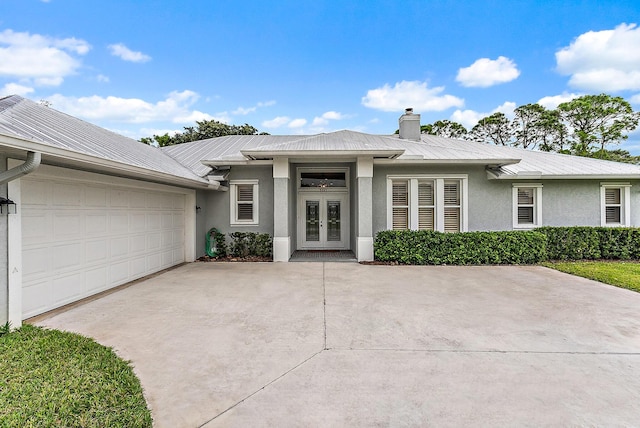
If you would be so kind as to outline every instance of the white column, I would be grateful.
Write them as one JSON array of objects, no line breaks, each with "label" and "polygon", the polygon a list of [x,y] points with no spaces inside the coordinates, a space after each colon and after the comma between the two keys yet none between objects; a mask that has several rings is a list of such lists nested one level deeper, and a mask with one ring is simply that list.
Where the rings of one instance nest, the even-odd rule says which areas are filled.
[{"label": "white column", "polygon": [[15,208],[17,213],[13,214],[7,214],[8,218],[7,232],[8,238],[8,261],[7,265],[8,275],[8,320],[12,328],[19,328],[22,324],[22,246],[21,223],[21,210],[22,206],[21,201],[20,179],[16,179],[8,183],[8,197],[16,203]]},{"label": "white column", "polygon": [[273,258],[274,262],[288,262],[291,254],[291,243],[289,227],[289,211],[290,207],[289,200],[289,187],[290,179],[288,158],[274,158],[273,165],[273,174],[274,184],[273,189],[274,205],[274,225],[273,248]]},{"label": "white column", "polygon": [[359,261],[370,261],[374,259],[373,240],[373,229],[372,214],[373,206],[372,191],[373,169],[373,157],[359,157],[357,160],[357,166],[356,171],[358,194],[357,215],[357,240],[356,255]]}]

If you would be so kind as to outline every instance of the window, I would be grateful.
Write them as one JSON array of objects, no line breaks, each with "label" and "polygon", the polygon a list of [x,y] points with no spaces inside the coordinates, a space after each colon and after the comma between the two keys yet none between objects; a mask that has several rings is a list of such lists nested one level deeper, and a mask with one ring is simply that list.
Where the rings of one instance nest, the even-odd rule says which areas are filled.
[{"label": "window", "polygon": [[230,225],[258,225],[258,180],[236,180],[230,182]]},{"label": "window", "polygon": [[626,183],[601,183],[601,226],[624,226],[628,227],[630,224],[630,208],[629,204],[630,196],[630,184]]},{"label": "window", "polygon": [[388,228],[394,230],[435,230],[445,232],[457,232],[467,230],[466,221],[466,192],[467,180],[466,176],[452,176],[440,177],[418,176],[414,177],[392,176],[388,178]]},{"label": "window", "polygon": [[513,184],[513,229],[524,229],[542,226],[542,184]]}]

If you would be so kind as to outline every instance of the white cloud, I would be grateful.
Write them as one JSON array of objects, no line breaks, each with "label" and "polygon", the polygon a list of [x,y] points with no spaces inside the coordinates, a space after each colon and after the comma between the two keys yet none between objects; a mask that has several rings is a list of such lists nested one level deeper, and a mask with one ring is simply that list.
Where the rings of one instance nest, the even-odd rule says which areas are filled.
[{"label": "white cloud", "polygon": [[472,110],[457,110],[452,113],[450,120],[460,123],[470,130],[474,126],[479,122],[479,120],[492,114],[499,112],[504,114],[511,119],[514,117],[514,110],[517,105],[513,102],[508,101],[494,109],[488,113],[479,112]]},{"label": "white cloud", "polygon": [[477,60],[470,66],[459,69],[456,79],[463,87],[489,87],[498,84],[509,82],[516,79],[520,74],[516,64],[510,59],[500,55],[495,61],[488,58],[481,58]]},{"label": "white cloud", "polygon": [[25,96],[29,94],[34,92],[33,88],[18,84],[14,83],[6,83],[0,90],[0,96],[12,95],[16,95]]},{"label": "white cloud", "polygon": [[288,127],[293,128],[300,128],[307,124],[307,120],[303,118],[296,118],[298,119],[294,119],[289,122]]},{"label": "white cloud", "polygon": [[636,90],[640,89],[640,28],[635,24],[623,24],[612,30],[596,31],[591,31],[581,34],[568,46],[561,49],[556,53],[557,71],[561,74],[570,76],[569,84],[573,87],[594,91],[605,91]]},{"label": "white cloud", "polygon": [[324,126],[328,125],[330,120],[340,120],[345,118],[345,115],[338,112],[332,111],[327,111],[320,116],[315,117],[312,123],[312,126]]},{"label": "white cloud", "polygon": [[61,39],[25,32],[15,32],[11,30],[5,30],[0,33],[0,75],[15,77],[23,79],[36,79],[33,84],[40,85],[60,85],[65,77],[74,74],[81,65],[80,60],[75,55],[85,55],[92,47],[83,40],[72,38]]},{"label": "white cloud", "polygon": [[217,120],[225,122],[229,120],[224,113],[217,116],[213,116],[190,108],[199,99],[199,95],[192,91],[186,90],[181,92],[175,91],[170,93],[166,99],[153,103],[135,98],[123,98],[111,96],[106,97],[94,96],[75,98],[57,94],[47,98],[57,110],[63,111],[71,115],[90,120],[107,120],[131,123],[141,123],[159,121],[165,121],[175,123],[192,123],[197,120]]},{"label": "white cloud", "polygon": [[362,104],[367,107],[384,111],[396,111],[400,112],[409,107],[413,107],[417,112],[432,111],[442,111],[452,107],[461,107],[465,104],[463,99],[447,94],[441,94],[445,88],[441,87],[428,88],[426,82],[414,81],[402,81],[396,83],[392,88],[388,83],[379,88],[369,90],[366,96],[362,98]]},{"label": "white cloud", "polygon": [[96,76],[96,80],[99,82],[103,83],[107,83],[110,81],[109,77],[105,75],[100,74]]},{"label": "white cloud", "polygon": [[285,125],[291,121],[290,117],[284,116],[280,116],[273,119],[264,121],[262,123],[262,127],[267,128],[277,128]]},{"label": "white cloud", "polygon": [[630,97],[629,102],[635,104],[640,104],[640,94],[637,94]]},{"label": "white cloud", "polygon": [[563,92],[562,94],[553,96],[546,96],[540,99],[537,103],[548,109],[553,109],[557,108],[559,104],[570,101],[582,95],[580,94]]},{"label": "white cloud", "polygon": [[130,50],[127,46],[121,43],[109,45],[108,48],[112,55],[120,58],[125,61],[142,63],[151,60],[151,57],[138,51],[134,51]]},{"label": "white cloud", "polygon": [[240,107],[239,107],[231,113],[234,115],[246,115],[254,112],[259,108],[271,106],[276,104],[276,100],[271,100],[269,101],[263,102],[259,102],[254,106],[248,108]]}]

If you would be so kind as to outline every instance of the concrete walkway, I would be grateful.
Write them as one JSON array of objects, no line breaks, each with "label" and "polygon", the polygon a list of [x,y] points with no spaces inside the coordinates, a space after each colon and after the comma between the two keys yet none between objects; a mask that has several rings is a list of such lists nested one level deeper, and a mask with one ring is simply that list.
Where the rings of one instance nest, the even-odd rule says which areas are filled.
[{"label": "concrete walkway", "polygon": [[195,263],[186,265],[81,306],[40,321],[39,325],[79,332],[115,348],[121,356],[132,361],[145,390],[157,427],[214,427],[469,426],[638,426],[640,416],[640,294],[538,267],[439,267],[367,266],[354,263]]}]

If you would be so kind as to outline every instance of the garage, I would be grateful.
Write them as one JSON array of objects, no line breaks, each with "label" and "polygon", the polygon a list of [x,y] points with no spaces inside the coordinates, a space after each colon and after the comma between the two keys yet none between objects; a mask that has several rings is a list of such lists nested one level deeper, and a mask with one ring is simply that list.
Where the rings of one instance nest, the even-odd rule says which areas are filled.
[{"label": "garage", "polygon": [[175,265],[185,261],[187,241],[185,207],[194,191],[175,187],[43,165],[36,173],[24,177],[20,182],[23,274],[22,279],[22,298],[23,320]]}]

